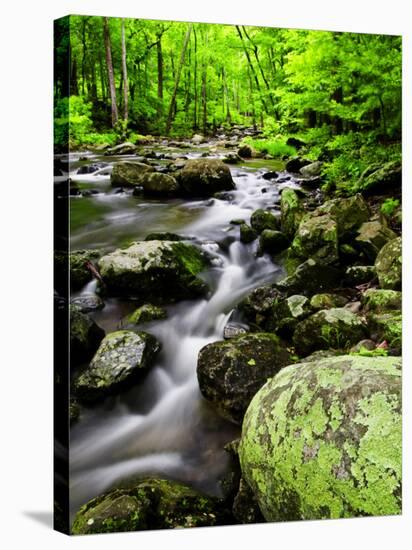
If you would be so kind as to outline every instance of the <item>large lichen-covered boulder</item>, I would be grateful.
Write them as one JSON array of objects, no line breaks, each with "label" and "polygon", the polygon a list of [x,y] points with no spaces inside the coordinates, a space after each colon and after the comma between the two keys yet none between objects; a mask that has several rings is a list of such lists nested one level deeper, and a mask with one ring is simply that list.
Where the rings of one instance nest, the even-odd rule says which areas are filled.
[{"label": "large lichen-covered boulder", "polygon": [[347,198],[341,198],[329,200],[316,209],[316,215],[327,214],[337,222],[338,236],[341,237],[353,231],[363,223],[368,221],[370,214],[369,208],[366,202],[360,194],[355,195]]},{"label": "large lichen-covered boulder", "polygon": [[336,222],[328,215],[317,216],[307,215],[302,219],[290,248],[291,253],[300,258],[310,258],[322,264],[334,264],[338,259],[338,235]]},{"label": "large lichen-covered boulder", "polygon": [[400,310],[402,306],[402,292],[393,290],[379,289],[372,289],[372,288],[365,291],[361,297],[361,301],[366,311],[377,313],[381,313],[393,310]]},{"label": "large lichen-covered boulder", "polygon": [[90,316],[82,312],[80,308],[74,304],[69,307],[70,325],[70,363],[72,367],[88,361],[92,357],[105,335],[104,330],[100,328]]},{"label": "large lichen-covered boulder", "polygon": [[109,292],[124,295],[139,296],[159,302],[193,297],[206,293],[207,285],[197,276],[207,265],[206,258],[199,249],[192,245],[180,242],[179,241],[142,241],[136,242],[126,249],[119,249],[101,258],[98,264],[102,278]]},{"label": "large lichen-covered boulder", "polygon": [[251,214],[250,224],[251,226],[258,234],[262,233],[265,229],[274,230],[278,230],[280,226],[280,217],[276,216],[271,212],[263,209],[258,209]]},{"label": "large lichen-covered boulder", "polygon": [[402,237],[398,237],[390,241],[383,246],[376,257],[375,266],[379,281],[380,286],[385,289],[401,290],[402,272]]},{"label": "large lichen-covered boulder", "polygon": [[156,196],[174,196],[178,195],[180,191],[180,187],[176,180],[173,176],[159,172],[151,172],[142,174],[139,178],[140,182],[139,184],[143,189],[144,194]]},{"label": "large lichen-covered boulder", "polygon": [[312,257],[298,266],[293,273],[275,284],[279,290],[288,294],[288,295],[299,294],[309,295],[315,292],[331,290],[337,286],[342,277],[341,272],[335,267],[316,262]]},{"label": "large lichen-covered boulder", "polygon": [[141,184],[142,176],[152,172],[154,172],[154,167],[147,164],[135,161],[121,161],[113,164],[113,167],[111,175],[111,185],[115,187],[134,187]]},{"label": "large lichen-covered boulder", "polygon": [[215,193],[222,191],[227,191],[235,189],[235,185],[233,181],[229,167],[219,159],[202,159],[187,160],[184,167],[180,172],[178,176],[178,181],[184,194],[191,196],[197,196],[206,197],[211,196]]},{"label": "large lichen-covered boulder", "polygon": [[87,401],[98,400],[127,386],[139,379],[149,369],[156,354],[160,350],[160,345],[152,335],[144,332],[133,332],[126,329],[107,334],[101,343],[89,366],[77,376],[74,382],[75,391],[78,398]]},{"label": "large lichen-covered boulder", "polygon": [[113,489],[93,499],[80,508],[75,517],[72,527],[72,534],[89,534],[137,531],[149,529],[180,528],[221,525],[230,523],[230,515],[219,498],[207,496],[183,484],[168,480],[147,478],[137,481],[133,487]]},{"label": "large lichen-covered boulder", "polygon": [[387,242],[396,238],[396,234],[388,227],[377,220],[366,222],[361,225],[358,231],[358,234],[354,242],[359,249],[364,253],[367,258],[374,262],[379,251]]},{"label": "large lichen-covered boulder", "polygon": [[257,333],[255,334],[248,334],[235,339],[212,343],[207,345],[200,350],[198,359],[197,374],[200,390],[203,396],[212,403],[218,412],[225,418],[235,423],[241,423],[245,411],[252,397],[268,378],[274,375],[284,366],[290,363],[290,354],[285,345],[276,335],[267,333]]},{"label": "large lichen-covered boulder", "polygon": [[401,514],[402,425],[401,420],[401,360],[394,357],[363,357],[346,355],[290,366],[283,369],[258,392],[249,406],[243,424],[239,453],[243,476],[255,494],[266,521],[300,520]]},{"label": "large lichen-covered boulder", "polygon": [[313,351],[330,348],[339,349],[347,348],[366,337],[366,327],[362,319],[347,309],[345,308],[332,308],[325,310],[321,310],[302,321],[296,326],[293,339],[297,352],[302,356],[307,355]]},{"label": "large lichen-covered boulder", "polygon": [[357,186],[364,195],[379,194],[401,188],[402,181],[402,165],[400,161],[390,161],[379,167],[375,166],[368,169],[362,174],[357,184]]},{"label": "large lichen-covered boulder", "polygon": [[290,188],[284,188],[281,194],[281,199],[280,203],[281,211],[281,227],[282,231],[289,239],[293,238],[298,227],[304,215],[304,210],[300,200],[296,192]]}]

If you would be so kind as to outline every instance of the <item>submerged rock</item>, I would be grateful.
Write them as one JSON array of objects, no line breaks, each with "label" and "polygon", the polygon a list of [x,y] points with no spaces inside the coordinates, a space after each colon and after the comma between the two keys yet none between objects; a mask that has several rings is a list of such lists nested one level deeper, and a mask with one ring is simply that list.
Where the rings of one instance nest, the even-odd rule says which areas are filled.
[{"label": "submerged rock", "polygon": [[121,161],[113,164],[113,169],[111,175],[111,185],[114,187],[132,187],[141,186],[142,176],[155,171],[154,168],[150,165],[135,161]]},{"label": "submerged rock", "polygon": [[247,334],[229,341],[211,343],[202,348],[199,353],[197,369],[197,374],[201,393],[208,401],[212,402],[218,412],[225,418],[235,423],[241,424],[244,413],[252,397],[261,386],[284,366],[290,362],[290,354],[286,347],[276,335],[265,333]]},{"label": "submerged rock", "polygon": [[79,399],[86,401],[92,401],[100,399],[119,390],[133,383],[146,373],[152,362],[155,355],[159,350],[160,346],[156,339],[148,333],[122,330],[108,334],[102,341],[99,348],[89,366],[75,378],[74,384],[75,392]]},{"label": "submerged rock", "polygon": [[297,364],[283,369],[258,392],[250,404],[244,419],[239,454],[243,476],[251,488],[266,521],[300,520],[401,514],[402,425],[401,420],[401,360],[393,357],[364,357],[348,355],[328,358],[315,362]]},{"label": "submerged rock", "polygon": [[385,289],[401,290],[402,270],[402,238],[399,237],[390,241],[383,246],[378,254],[375,262],[375,266],[379,281],[380,286]]},{"label": "submerged rock", "polygon": [[357,342],[366,336],[366,327],[361,318],[357,316],[346,308],[331,308],[331,309],[319,311],[301,322],[296,327],[293,339],[297,352],[302,356],[307,355],[313,351],[328,348],[341,349],[350,347]]},{"label": "submerged rock", "polygon": [[222,525],[231,523],[231,515],[225,508],[221,499],[204,495],[189,487],[177,482],[161,479],[141,479],[131,488],[118,488],[105,493],[93,499],[79,509],[73,523],[72,534],[83,534],[136,531],[151,529],[199,527],[203,526]]},{"label": "submerged rock", "polygon": [[209,197],[220,191],[230,191],[236,188],[232,178],[230,170],[228,166],[220,160],[216,159],[196,159],[187,161],[178,176],[178,181],[184,194],[191,196]]},{"label": "submerged rock", "polygon": [[78,306],[74,305],[70,305],[70,363],[72,367],[90,360],[97,349],[101,341],[105,337],[105,332],[92,320],[90,316],[82,312]]},{"label": "submerged rock", "polygon": [[109,292],[123,295],[140,296],[158,302],[165,302],[183,298],[188,298],[204,294],[207,290],[207,284],[197,276],[207,265],[206,258],[199,249],[192,245],[180,242],[164,241],[138,241],[126,249],[119,249],[99,259],[99,267],[101,275]]}]

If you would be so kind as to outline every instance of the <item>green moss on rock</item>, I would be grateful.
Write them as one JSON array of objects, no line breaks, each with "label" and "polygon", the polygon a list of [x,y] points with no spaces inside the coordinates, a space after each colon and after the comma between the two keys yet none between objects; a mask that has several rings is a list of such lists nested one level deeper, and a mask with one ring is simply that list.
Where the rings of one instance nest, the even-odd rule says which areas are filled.
[{"label": "green moss on rock", "polygon": [[316,294],[311,298],[310,303],[311,307],[315,310],[319,310],[326,309],[343,307],[348,301],[345,297],[338,294],[328,293],[322,293],[320,294]]},{"label": "green moss on rock", "polygon": [[380,286],[385,289],[401,290],[402,270],[402,237],[398,237],[390,241],[382,247],[376,258],[375,264]]},{"label": "green moss on rock", "polygon": [[291,253],[296,256],[302,258],[310,258],[322,264],[334,264],[338,259],[338,242],[337,223],[328,215],[313,217],[310,213],[302,219],[290,248]]},{"label": "green moss on rock", "polygon": [[289,239],[293,239],[296,231],[304,215],[304,210],[297,194],[292,188],[286,188],[282,190],[280,203],[281,209],[281,227],[282,231]]},{"label": "green moss on rock", "polygon": [[261,209],[258,209],[251,214],[250,224],[253,229],[259,234],[267,229],[272,230],[278,230],[280,227],[280,218],[269,211]]},{"label": "green moss on rock", "polygon": [[145,304],[141,306],[128,316],[126,320],[127,323],[136,325],[151,322],[149,321],[157,320],[166,319],[167,313],[165,309],[161,307],[150,304]]}]

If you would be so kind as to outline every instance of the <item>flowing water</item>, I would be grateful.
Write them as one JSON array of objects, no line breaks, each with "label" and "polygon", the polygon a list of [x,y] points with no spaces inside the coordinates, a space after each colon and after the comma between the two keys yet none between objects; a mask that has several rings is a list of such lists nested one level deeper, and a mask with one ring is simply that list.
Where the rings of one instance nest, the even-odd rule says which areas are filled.
[{"label": "flowing water", "polygon": [[[85,502],[121,481],[149,474],[183,481],[211,494],[219,494],[219,480],[227,466],[227,456],[222,446],[239,435],[239,427],[219,418],[200,394],[196,375],[197,353],[206,344],[223,339],[223,330],[235,305],[254,288],[268,282],[273,282],[283,275],[283,270],[267,256],[256,257],[256,242],[246,245],[239,242],[239,227],[228,222],[237,218],[249,220],[252,212],[260,207],[278,210],[280,184],[267,181],[261,177],[264,172],[281,168],[273,161],[263,161],[230,167],[237,189],[221,199],[193,200],[149,200],[132,196],[129,192],[116,193],[110,186],[111,159],[91,157],[80,163],[75,155],[71,160],[72,179],[83,189],[95,189],[92,196],[71,198],[71,249],[96,248],[107,251],[145,237],[151,231],[173,231],[185,236],[213,256],[211,268],[203,275],[213,289],[207,298],[186,301],[167,307],[169,318],[140,327],[156,336],[163,346],[156,363],[143,382],[116,396],[107,398],[103,404],[82,409],[80,421],[72,427],[70,453],[71,475],[70,489],[72,514]],[[110,298],[105,301],[105,308],[92,315],[98,324],[108,332],[121,327],[122,318],[137,306],[132,301]],[[77,167],[97,160],[108,161],[110,165],[91,175],[75,175]],[[78,294],[93,294],[97,288],[94,280]]]}]

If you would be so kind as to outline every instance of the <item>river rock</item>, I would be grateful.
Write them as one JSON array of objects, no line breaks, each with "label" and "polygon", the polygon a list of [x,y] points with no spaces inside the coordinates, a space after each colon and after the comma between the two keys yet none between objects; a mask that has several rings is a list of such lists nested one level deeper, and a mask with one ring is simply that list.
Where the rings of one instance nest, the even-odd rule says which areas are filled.
[{"label": "river rock", "polygon": [[334,199],[327,201],[324,204],[317,208],[314,214],[319,215],[327,214],[334,219],[337,224],[338,234],[339,238],[350,234],[364,222],[368,222],[370,215],[370,211],[368,206],[361,194],[357,194],[350,197]]},{"label": "river rock", "polygon": [[223,336],[225,340],[236,338],[245,334],[248,332],[247,328],[243,325],[239,323],[233,322],[228,322],[225,326]]},{"label": "river rock", "polygon": [[283,336],[288,336],[292,333],[299,321],[303,320],[312,313],[312,308],[309,299],[302,295],[293,295],[286,298],[281,298],[275,301],[272,307],[271,315],[267,325],[271,331],[277,332]]},{"label": "river rock", "polygon": [[402,180],[402,165],[400,161],[390,161],[379,167],[374,166],[367,169],[361,176],[357,184],[357,186],[361,191],[364,195],[380,194],[384,194],[389,191],[392,192],[401,188]]},{"label": "river rock", "polygon": [[246,159],[247,158],[252,158],[253,156],[253,150],[251,146],[247,144],[242,144],[238,149],[237,154],[241,157]]},{"label": "river rock", "polygon": [[222,160],[224,163],[229,164],[237,164],[241,162],[242,162],[243,159],[240,156],[235,153],[228,153]]},{"label": "river rock", "polygon": [[90,316],[82,312],[78,306],[70,304],[70,362],[72,366],[78,365],[91,359],[105,335],[105,332],[92,320]]},{"label": "river rock", "polygon": [[203,396],[212,403],[218,412],[225,418],[235,423],[240,424],[246,409],[251,399],[258,389],[272,376],[291,361],[289,352],[286,347],[276,335],[265,333],[257,333],[255,334],[248,334],[232,340],[208,344],[200,350],[198,359],[197,372],[200,390]]},{"label": "river rock", "polygon": [[127,142],[120,144],[110,148],[106,150],[104,154],[107,156],[126,155],[131,155],[136,153],[137,149],[136,145],[130,142]]},{"label": "river rock", "polygon": [[139,186],[141,186],[146,195],[161,196],[175,196],[179,194],[180,188],[176,180],[173,176],[167,174],[156,172],[149,172],[141,175],[139,178],[140,181]]},{"label": "river rock", "polygon": [[151,365],[155,355],[159,351],[160,346],[156,339],[149,333],[121,330],[106,335],[99,347],[89,366],[75,378],[74,385],[76,396],[83,401],[94,401],[102,398],[132,384],[146,373]]},{"label": "river rock", "polygon": [[345,297],[338,294],[328,293],[322,293],[320,294],[316,294],[311,298],[310,303],[311,307],[315,310],[321,310],[335,308],[343,307],[348,301]]},{"label": "river rock", "polygon": [[362,295],[361,301],[365,311],[369,311],[379,313],[395,310],[400,310],[402,306],[402,292],[393,290],[377,289],[367,289]]},{"label": "river rock", "polygon": [[282,298],[284,296],[275,287],[269,286],[263,286],[255,289],[238,304],[238,309],[250,324],[262,328],[266,328],[268,322],[271,317],[273,307],[277,300]]},{"label": "river rock", "polygon": [[301,167],[299,171],[302,176],[310,178],[318,176],[322,173],[321,172],[323,164],[321,161],[316,161]]},{"label": "river rock", "polygon": [[280,217],[275,215],[271,212],[262,209],[258,209],[253,212],[251,216],[250,223],[252,227],[256,232],[260,234],[264,229],[276,230],[280,230]]},{"label": "river rock", "polygon": [[114,187],[133,187],[142,185],[142,176],[155,171],[153,166],[135,161],[123,161],[114,163],[111,175],[111,185]]},{"label": "river rock", "polygon": [[288,172],[297,173],[305,166],[310,164],[311,163],[309,160],[300,158],[301,157],[293,157],[286,163],[285,168]]},{"label": "river rock", "polygon": [[347,355],[327,358],[316,362],[302,363],[284,368],[255,395],[245,415],[239,452],[242,474],[254,493],[266,521],[305,520],[313,519],[392,515],[401,513],[402,424],[401,419],[401,360],[394,357],[364,357]]},{"label": "river rock", "polygon": [[185,237],[174,233],[168,232],[155,232],[147,235],[144,240],[147,241],[151,241],[155,240],[162,241],[178,241],[189,240]]},{"label": "river rock", "polygon": [[285,249],[289,246],[289,241],[283,232],[269,229],[264,229],[260,235],[259,240],[259,254],[268,253],[277,253]]},{"label": "river rock", "polygon": [[304,357],[313,351],[330,348],[335,349],[343,349],[351,346],[363,338],[367,336],[366,327],[362,319],[345,308],[333,308],[319,311],[297,324],[294,334],[293,339],[296,350],[299,355]]},{"label": "river rock", "polygon": [[312,295],[314,292],[327,291],[337,287],[342,277],[341,271],[331,266],[324,265],[311,258],[298,266],[292,274],[276,283],[276,287],[281,291],[287,293],[288,295],[297,294]]},{"label": "river rock", "polygon": [[192,137],[191,142],[195,145],[200,145],[206,143],[207,143],[207,138],[205,138],[205,136],[198,134],[196,134]]},{"label": "river rock", "polygon": [[105,304],[103,300],[98,296],[94,294],[85,294],[71,299],[71,304],[77,306],[82,313],[87,313],[98,310],[103,309]]},{"label": "river rock", "polygon": [[373,280],[376,276],[376,271],[375,266],[358,266],[354,265],[347,268],[345,272],[344,283],[350,286],[354,286],[363,284],[368,283]]},{"label": "river rock", "polygon": [[144,304],[138,308],[127,317],[127,323],[136,325],[150,322],[154,320],[159,320],[167,318],[167,313],[165,309],[161,307],[150,304]]},{"label": "river rock", "polygon": [[311,258],[322,264],[330,265],[336,262],[339,258],[338,249],[338,241],[337,224],[329,215],[325,215],[314,217],[309,214],[302,219],[290,248],[291,253],[295,256],[301,258]]},{"label": "river rock", "polygon": [[304,210],[300,200],[296,191],[287,187],[282,190],[280,203],[281,209],[281,228],[287,237],[291,239],[293,238],[304,215]]},{"label": "river rock", "polygon": [[75,517],[72,528],[72,534],[85,534],[134,531],[139,531],[148,529],[181,528],[220,525],[231,523],[228,511],[224,508],[222,500],[216,497],[211,497],[198,492],[193,489],[175,481],[151,478],[138,480],[132,488],[118,488],[105,493],[93,499],[81,507]]},{"label": "river rock", "polygon": [[375,266],[379,281],[380,286],[385,289],[401,290],[402,270],[402,237],[397,237],[384,245],[379,252],[375,262]]},{"label": "river rock", "polygon": [[240,237],[240,241],[245,244],[247,244],[254,241],[257,237],[258,236],[256,231],[246,223],[241,223],[239,227]]},{"label": "river rock", "polygon": [[209,197],[220,191],[230,191],[236,188],[231,175],[229,167],[219,159],[195,159],[193,160],[188,160],[178,176],[178,181],[184,194],[191,196]]},{"label": "river rock", "polygon": [[194,297],[204,294],[207,290],[207,284],[198,277],[201,271],[207,267],[207,261],[205,255],[193,245],[171,241],[137,241],[126,249],[119,249],[101,258],[98,265],[104,282],[109,292],[122,295],[139,296],[158,302],[173,301],[177,299]]},{"label": "river rock", "polygon": [[354,242],[357,246],[365,255],[368,259],[374,262],[379,251],[387,242],[394,239],[397,235],[388,227],[377,220],[374,221],[366,222],[361,225],[358,231],[358,235]]}]

